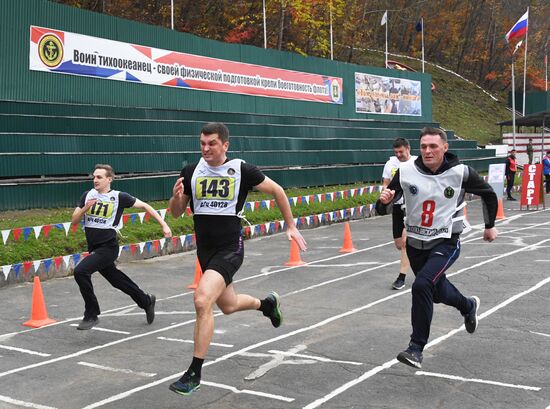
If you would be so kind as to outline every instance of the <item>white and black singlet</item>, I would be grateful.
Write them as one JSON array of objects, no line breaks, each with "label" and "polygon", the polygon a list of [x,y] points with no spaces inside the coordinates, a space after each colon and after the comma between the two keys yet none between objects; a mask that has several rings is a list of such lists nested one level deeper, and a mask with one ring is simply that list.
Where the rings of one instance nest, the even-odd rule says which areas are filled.
[{"label": "white and black singlet", "polygon": [[198,247],[222,247],[238,243],[241,236],[241,221],[238,215],[243,208],[248,192],[265,180],[265,176],[256,166],[248,164],[239,159],[228,160],[219,167],[211,167],[202,159],[196,164],[188,165],[181,171],[180,176],[184,178],[183,185],[185,195],[191,197],[190,206],[194,216],[195,232]]},{"label": "white and black singlet", "polygon": [[117,229],[124,209],[131,207],[135,204],[136,198],[124,192],[112,190],[107,193],[102,194],[94,189],[84,192],[79,201],[78,207],[84,208],[87,201],[97,198],[97,202],[88,211],[84,216],[84,223],[86,239],[88,244],[89,252],[101,245],[112,245],[117,246]]}]

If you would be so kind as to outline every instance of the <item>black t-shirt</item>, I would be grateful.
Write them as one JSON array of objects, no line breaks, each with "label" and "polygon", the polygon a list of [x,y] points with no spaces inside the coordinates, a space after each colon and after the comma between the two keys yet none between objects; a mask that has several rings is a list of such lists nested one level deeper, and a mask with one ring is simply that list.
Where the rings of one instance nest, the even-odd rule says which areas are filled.
[{"label": "black t-shirt", "polygon": [[[91,252],[96,248],[103,245],[111,245],[115,246],[118,245],[117,238],[117,232],[113,229],[104,229],[88,227],[85,227],[85,234],[88,246],[88,250]],[[125,208],[133,207],[137,199],[129,194],[124,192],[119,192],[119,203],[113,223],[115,227],[119,224],[122,214]],[[84,209],[86,197],[89,191],[85,191],[81,197],[77,206]]]},{"label": "black t-shirt", "polygon": [[[238,216],[208,215],[193,215],[197,246],[213,248],[224,247],[238,242],[241,235],[241,221]],[[265,176],[256,166],[242,162],[241,165],[241,180],[237,205],[237,211],[240,211],[244,206],[248,192],[265,180]],[[194,205],[192,195],[191,181],[193,173],[198,163],[186,166],[180,173],[180,177],[184,177],[183,185],[184,189],[184,194],[191,198],[189,203],[192,211],[194,211]]]}]

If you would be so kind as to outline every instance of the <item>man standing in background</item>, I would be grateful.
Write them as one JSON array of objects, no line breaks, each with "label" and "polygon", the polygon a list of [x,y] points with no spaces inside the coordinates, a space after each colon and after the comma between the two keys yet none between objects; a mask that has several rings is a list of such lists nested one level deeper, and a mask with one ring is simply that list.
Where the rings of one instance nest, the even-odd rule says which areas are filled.
[{"label": "man standing in background", "polygon": [[[396,138],[392,145],[395,156],[391,156],[384,166],[383,173],[383,188],[387,187],[393,177],[399,168],[400,164],[410,161],[414,161],[417,157],[410,154],[410,144],[408,140],[404,138]],[[405,284],[405,278],[410,265],[406,252],[406,234],[402,225],[397,231],[393,230],[393,235],[396,248],[401,251],[401,258],[399,274],[397,278],[392,284],[392,288],[396,290],[404,288]],[[393,207],[393,213],[396,218],[404,219],[404,206],[403,199],[399,199]]]},{"label": "man standing in background", "polygon": [[532,138],[529,138],[529,141],[526,148],[527,153],[528,157],[528,163],[529,165],[533,163],[533,151]]},{"label": "man standing in background", "polygon": [[507,184],[506,191],[507,195],[507,199],[511,201],[515,201],[516,200],[511,194],[514,184],[515,176],[517,168],[516,155],[516,150],[512,149],[509,155],[506,160],[505,177],[506,175]]}]

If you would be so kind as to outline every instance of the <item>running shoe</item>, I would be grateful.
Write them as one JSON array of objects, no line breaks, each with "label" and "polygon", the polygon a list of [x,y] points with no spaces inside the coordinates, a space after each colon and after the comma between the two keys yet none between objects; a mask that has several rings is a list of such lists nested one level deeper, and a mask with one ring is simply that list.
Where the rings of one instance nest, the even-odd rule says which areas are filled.
[{"label": "running shoe", "polygon": [[405,287],[405,279],[398,276],[398,277],[392,284],[392,288],[396,290],[399,290]]},{"label": "running shoe", "polygon": [[77,327],[78,330],[89,330],[95,326],[99,323],[99,319],[96,315],[96,317],[84,317],[80,322]]},{"label": "running shoe", "polygon": [[155,307],[156,299],[155,295],[151,294],[149,294],[150,303],[148,307],[146,308],[145,309],[147,322],[148,324],[152,324],[154,320],[155,316]]},{"label": "running shoe", "polygon": [[270,312],[264,312],[264,315],[270,318],[273,327],[278,328],[282,324],[283,318],[282,313],[280,307],[280,296],[276,292],[272,291],[265,299],[271,306]]},{"label": "running shoe", "polygon": [[397,359],[401,362],[412,367],[420,369],[423,358],[421,348],[417,345],[411,342],[406,350],[402,352],[397,355]]},{"label": "running shoe", "polygon": [[185,372],[181,378],[177,381],[173,383],[168,388],[178,394],[186,396],[200,389],[200,377],[193,373]]},{"label": "running shoe", "polygon": [[477,315],[480,304],[480,300],[477,296],[473,296],[469,299],[473,302],[473,306],[471,310],[468,314],[464,315],[464,324],[466,329],[468,333],[474,333],[477,328],[478,324],[478,317]]}]

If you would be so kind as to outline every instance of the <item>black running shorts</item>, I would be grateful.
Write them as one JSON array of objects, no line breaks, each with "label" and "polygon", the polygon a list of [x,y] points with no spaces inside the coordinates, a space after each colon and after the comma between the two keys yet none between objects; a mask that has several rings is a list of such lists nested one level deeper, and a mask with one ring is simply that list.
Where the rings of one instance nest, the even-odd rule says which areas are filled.
[{"label": "black running shorts", "polygon": [[233,277],[242,264],[244,257],[244,252],[243,239],[241,236],[235,245],[219,248],[211,248],[202,246],[197,249],[197,256],[203,272],[209,269],[213,270],[219,273],[224,279],[226,286],[232,283]]}]

